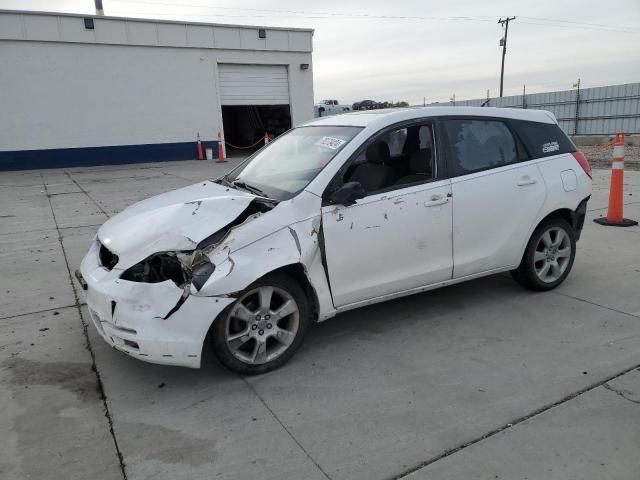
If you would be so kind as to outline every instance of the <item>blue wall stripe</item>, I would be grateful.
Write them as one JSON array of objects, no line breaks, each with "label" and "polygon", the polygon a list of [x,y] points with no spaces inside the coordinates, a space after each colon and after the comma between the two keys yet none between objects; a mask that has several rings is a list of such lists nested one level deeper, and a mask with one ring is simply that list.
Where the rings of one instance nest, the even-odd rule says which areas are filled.
[{"label": "blue wall stripe", "polygon": [[[10,151],[0,151],[0,171],[34,169],[87,166],[169,161],[190,160],[197,159],[197,142],[180,142],[173,143],[130,145],[32,150]],[[214,159],[218,156],[217,140],[203,142],[203,148],[213,148]]]}]

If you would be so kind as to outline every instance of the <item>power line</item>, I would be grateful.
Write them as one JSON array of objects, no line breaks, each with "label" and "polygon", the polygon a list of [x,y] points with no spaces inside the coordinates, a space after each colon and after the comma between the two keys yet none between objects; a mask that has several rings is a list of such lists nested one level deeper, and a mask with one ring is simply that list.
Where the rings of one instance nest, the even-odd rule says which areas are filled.
[{"label": "power line", "polygon": [[565,25],[560,23],[547,23],[528,21],[519,21],[519,24],[540,26],[544,27],[561,28],[579,30],[589,30],[619,33],[627,33],[636,34],[640,33],[640,29],[635,29],[627,27],[619,27],[607,26],[605,27],[595,26],[588,24],[584,24],[573,23],[569,25]]},{"label": "power line", "polygon": [[444,20],[463,21],[477,21],[488,22],[493,21],[492,17],[484,16],[425,16],[403,15],[365,14],[350,13],[330,12],[325,11],[319,12],[315,12],[295,10],[262,9],[256,8],[226,7],[210,5],[179,3],[161,2],[143,0],[111,0],[109,1],[127,4],[147,4],[157,6],[166,6],[189,7],[216,10],[219,9],[224,10],[245,11],[282,14],[280,13],[294,14],[299,18],[304,18],[307,16],[312,16],[309,18],[327,18],[334,17],[357,18],[384,19],[413,20],[429,20],[440,21]]},{"label": "power line", "polygon": [[[601,27],[611,29],[615,29],[620,28],[612,25],[598,23],[578,22],[564,19],[564,20],[549,18],[541,17],[519,16],[519,18],[524,19],[522,18],[536,21],[540,21],[558,23],[564,23],[573,24],[581,26],[586,26]],[[624,28],[631,28],[629,27],[621,27]]]},{"label": "power line", "polygon": [[[257,12],[262,14],[253,14],[193,13],[185,13],[159,12],[151,10],[145,11],[126,11],[115,14],[125,16],[131,15],[150,16],[157,16],[177,18],[182,17],[233,18],[292,18],[316,20],[329,19],[337,17],[354,19],[387,20],[454,21],[477,22],[492,22],[494,17],[486,16],[434,16],[400,15],[368,14],[323,11],[319,12],[296,10],[286,10],[219,6],[188,3],[161,2],[148,0],[109,0],[109,3],[119,3],[125,5],[130,5],[134,4],[173,7],[187,7],[203,9],[212,11],[217,10],[243,12]],[[539,17],[520,16],[519,24],[558,28],[603,31],[618,33],[640,34],[640,29],[629,27],[583,22],[560,19],[554,19]]]},{"label": "power line", "polygon": [[[410,15],[364,14],[340,12],[293,10],[235,7],[186,3],[161,2],[149,0],[109,0],[113,2],[128,4],[144,4],[160,6],[190,7],[211,10],[222,10],[241,11],[279,14],[272,17],[283,18],[282,14],[289,14],[294,16],[287,18],[297,18],[320,19],[336,17],[361,19],[408,20],[453,21],[492,22],[494,17],[488,16],[432,16]],[[595,23],[579,22],[570,20],[535,17],[521,16],[522,19],[528,19],[519,23],[530,25],[561,28],[584,29],[630,33],[640,33],[640,29]],[[226,16],[240,17],[244,15],[196,14],[200,16]],[[267,18],[271,15],[251,15],[260,18]],[[156,12],[145,12],[149,14],[156,14]]]}]

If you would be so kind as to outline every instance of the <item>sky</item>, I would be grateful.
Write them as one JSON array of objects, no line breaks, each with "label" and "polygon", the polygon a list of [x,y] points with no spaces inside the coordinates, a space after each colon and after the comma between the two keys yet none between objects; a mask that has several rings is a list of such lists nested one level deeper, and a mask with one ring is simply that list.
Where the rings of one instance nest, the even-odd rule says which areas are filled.
[{"label": "sky", "polygon": [[[381,101],[407,101],[412,104],[448,101],[454,94],[457,100],[486,97],[488,89],[491,97],[498,96],[501,53],[498,43],[503,34],[497,19],[508,15],[518,17],[509,25],[508,46],[505,70],[504,95],[522,94],[524,84],[528,93],[571,89],[580,77],[581,87],[640,82],[640,0],[617,0],[613,2],[586,0],[509,0],[489,1],[467,0],[434,1],[430,0],[325,0],[321,1],[289,0],[103,0],[105,15],[267,26],[314,28],[313,49],[314,95],[316,100],[328,98],[347,103],[369,98]],[[94,0],[0,0],[0,9],[6,9],[90,13],[94,11]]]}]

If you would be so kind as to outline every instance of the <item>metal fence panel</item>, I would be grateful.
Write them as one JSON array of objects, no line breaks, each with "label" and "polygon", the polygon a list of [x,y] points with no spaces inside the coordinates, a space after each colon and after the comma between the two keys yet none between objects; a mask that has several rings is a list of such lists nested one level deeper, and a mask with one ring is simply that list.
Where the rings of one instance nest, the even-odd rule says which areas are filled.
[{"label": "metal fence panel", "polygon": [[628,84],[550,92],[483,99],[476,99],[444,103],[431,104],[433,105],[464,106],[486,106],[497,107],[538,109],[551,111],[556,117],[561,128],[570,135],[605,135],[612,134],[618,131],[623,131],[628,134],[635,133],[640,133],[640,83]]}]

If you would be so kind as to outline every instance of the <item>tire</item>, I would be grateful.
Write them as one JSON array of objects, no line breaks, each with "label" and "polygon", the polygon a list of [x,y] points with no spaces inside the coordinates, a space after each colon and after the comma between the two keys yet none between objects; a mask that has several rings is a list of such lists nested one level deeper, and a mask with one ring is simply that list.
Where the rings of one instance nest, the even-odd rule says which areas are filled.
[{"label": "tire", "polygon": [[307,296],[301,286],[288,276],[281,274],[273,274],[256,281],[240,293],[237,300],[226,308],[214,322],[211,332],[211,339],[215,355],[224,366],[237,373],[247,375],[261,374],[278,368],[287,362],[299,347],[311,323],[311,310]]},{"label": "tire", "polygon": [[516,270],[511,271],[512,277],[523,286],[532,290],[543,291],[554,289],[564,281],[569,274],[574,262],[576,250],[576,235],[572,226],[565,220],[559,217],[547,220],[540,224],[533,233],[528,243],[520,265]]}]

